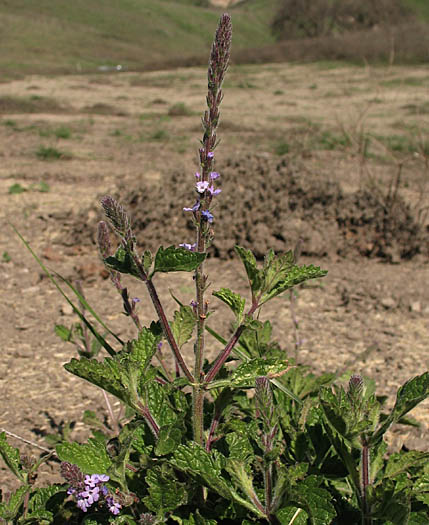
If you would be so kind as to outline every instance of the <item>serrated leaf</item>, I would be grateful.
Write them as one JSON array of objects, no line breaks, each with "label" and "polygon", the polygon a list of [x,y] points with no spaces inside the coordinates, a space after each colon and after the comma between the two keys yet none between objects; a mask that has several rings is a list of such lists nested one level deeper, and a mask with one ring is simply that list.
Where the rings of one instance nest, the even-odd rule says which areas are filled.
[{"label": "serrated leaf", "polygon": [[153,273],[160,272],[187,271],[194,271],[205,259],[207,254],[198,252],[191,252],[191,251],[181,247],[177,248],[175,246],[171,246],[165,249],[161,246],[158,250],[155,257],[155,263]]},{"label": "serrated leaf", "polygon": [[150,411],[152,416],[160,427],[166,426],[174,424],[177,419],[177,416],[168,399],[165,386],[153,381],[145,385],[144,392],[145,401]]},{"label": "serrated leaf", "polygon": [[224,456],[215,453],[209,454],[198,444],[194,442],[190,442],[187,446],[183,444],[179,445],[171,461],[172,464],[178,469],[188,473],[192,476],[202,478],[208,486],[225,498],[230,499],[230,490],[226,482],[221,476],[221,472],[226,462]]},{"label": "serrated leaf", "polygon": [[267,377],[270,379],[283,374],[288,369],[288,364],[286,361],[280,362],[276,359],[252,359],[240,365],[235,369],[232,372],[229,379],[233,386],[238,387],[251,387],[255,385],[256,378],[262,376]]},{"label": "serrated leaf", "polygon": [[153,357],[157,350],[157,345],[161,338],[159,334],[157,334],[150,328],[143,327],[140,331],[137,340],[133,340],[131,344],[131,351],[129,355],[129,361],[139,366],[142,371],[146,370],[150,364]]},{"label": "serrated leaf", "polygon": [[30,491],[31,487],[27,485],[23,485],[14,492],[12,492],[7,503],[0,503],[0,517],[7,521],[13,520],[16,516],[22,504],[27,493]]},{"label": "serrated leaf", "polygon": [[331,502],[332,497],[328,491],[322,488],[315,486],[315,480],[314,476],[311,476],[304,481],[296,485],[293,492],[293,498],[308,512],[311,525],[323,525],[330,524],[336,515],[335,509]]},{"label": "serrated leaf", "polygon": [[71,341],[72,331],[65,326],[63,325],[55,325],[55,329],[54,330],[56,335],[62,339],[63,341],[67,342]]},{"label": "serrated leaf", "polygon": [[300,266],[296,265],[289,266],[288,261],[283,265],[280,263],[275,265],[276,261],[274,261],[274,268],[270,269],[266,276],[264,286],[264,292],[259,303],[261,305],[271,299],[301,283],[311,279],[324,277],[328,272],[313,265],[308,266],[304,265]]},{"label": "serrated leaf", "polygon": [[191,337],[196,323],[195,315],[191,306],[181,306],[179,311],[174,311],[174,321],[172,322],[171,327],[174,337],[180,349]]},{"label": "serrated leaf", "polygon": [[429,513],[424,511],[419,511],[421,512],[411,512],[407,525],[427,525],[429,522]]},{"label": "serrated leaf", "polygon": [[238,294],[226,288],[221,288],[220,290],[212,292],[212,295],[218,298],[230,307],[233,312],[237,317],[238,323],[242,323],[244,309],[245,305],[245,299]]},{"label": "serrated leaf", "polygon": [[381,438],[391,425],[395,423],[418,404],[429,396],[429,372],[425,372],[425,373],[408,381],[398,390],[395,404],[391,412],[378,430],[373,435],[370,439],[370,445],[374,444]]},{"label": "serrated leaf", "polygon": [[119,246],[117,250],[114,255],[103,259],[104,264],[110,269],[124,274],[129,274],[141,279],[141,274],[134,261],[132,256],[130,252],[122,246]]},{"label": "serrated leaf", "polygon": [[238,432],[231,432],[225,438],[228,445],[229,451],[229,458],[247,462],[250,457],[254,455],[254,452],[247,435],[236,433]]},{"label": "serrated leaf", "polygon": [[24,481],[24,474],[22,468],[20,457],[20,453],[18,449],[11,446],[7,441],[5,432],[0,432],[0,455],[3,459],[7,466],[11,471],[19,480]]},{"label": "serrated leaf", "polygon": [[386,477],[393,478],[404,472],[410,472],[413,468],[417,468],[426,464],[429,460],[429,452],[413,451],[403,452],[392,454],[388,459],[385,469],[384,476]]},{"label": "serrated leaf", "polygon": [[143,266],[146,273],[148,275],[150,271],[151,265],[152,267],[153,258],[151,253],[149,250],[145,250],[144,254],[143,255]]},{"label": "serrated leaf", "polygon": [[260,291],[262,284],[262,273],[257,267],[256,259],[252,252],[241,247],[237,245],[235,246],[235,250],[242,262],[245,268],[251,288],[252,292],[252,296],[256,295],[258,291]]},{"label": "serrated leaf", "polygon": [[166,455],[174,451],[180,443],[182,438],[183,430],[176,426],[168,425],[160,428],[156,446],[155,453],[157,456],[161,456]]},{"label": "serrated leaf", "polygon": [[129,406],[133,407],[132,396],[130,392],[124,384],[122,379],[126,372],[125,368],[115,360],[111,358],[107,358],[100,362],[94,359],[90,359],[83,357],[78,360],[74,358],[63,366],[67,371],[86,380],[91,383],[98,386],[121,400]]},{"label": "serrated leaf", "polygon": [[[50,523],[53,516],[52,512],[48,509],[52,509],[56,504],[60,504],[67,496],[65,488],[60,485],[51,485],[47,487],[37,488],[29,498],[27,519],[32,519],[36,523],[42,523],[41,519],[46,519]],[[55,502],[51,501],[51,498],[56,500]],[[48,504],[49,508],[45,508]]]},{"label": "serrated leaf", "polygon": [[69,462],[76,465],[86,474],[99,474],[106,473],[112,463],[106,451],[104,444],[90,437],[87,444],[81,444],[74,442],[64,442],[56,447],[57,454],[60,460]]},{"label": "serrated leaf", "polygon": [[145,480],[148,485],[148,491],[149,495],[143,499],[144,503],[151,511],[156,512],[158,516],[163,516],[167,513],[172,511],[179,506],[186,503],[186,491],[184,485],[174,478],[167,479],[165,474],[159,469],[148,470]]},{"label": "serrated leaf", "polygon": [[302,508],[291,505],[290,506],[284,507],[276,512],[276,516],[282,525],[307,525],[308,513]]},{"label": "serrated leaf", "polygon": [[179,445],[173,457],[170,461],[172,465],[193,477],[199,482],[204,484],[212,490],[223,497],[228,500],[235,501],[253,512],[258,516],[262,516],[261,511],[248,501],[240,496],[234,488],[229,480],[222,476],[222,471],[235,460],[227,461],[224,455],[213,449],[210,454],[202,447],[198,444],[194,442],[190,442],[187,446],[183,444]]},{"label": "serrated leaf", "polygon": [[199,511],[197,510],[198,511],[194,514],[190,514],[187,519],[183,519],[182,521],[182,525],[217,525],[218,522],[215,520],[204,518],[200,515]]}]

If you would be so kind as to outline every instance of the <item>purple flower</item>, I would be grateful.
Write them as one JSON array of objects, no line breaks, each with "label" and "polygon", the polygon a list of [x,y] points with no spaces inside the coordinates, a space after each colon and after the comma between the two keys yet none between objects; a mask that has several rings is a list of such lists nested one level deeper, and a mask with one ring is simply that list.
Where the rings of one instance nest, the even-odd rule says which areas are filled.
[{"label": "purple flower", "polygon": [[207,181],[200,181],[196,183],[196,188],[199,193],[203,193],[207,190],[209,186],[209,182]]},{"label": "purple flower", "polygon": [[198,304],[195,300],[192,300],[190,303],[190,305],[194,308],[196,308]]},{"label": "purple flower", "polygon": [[209,159],[213,159],[214,158],[214,154],[213,152],[209,152],[207,155],[208,160]]},{"label": "purple flower", "polygon": [[201,175],[198,171],[197,173],[196,171],[195,176],[198,180],[199,179]]},{"label": "purple flower", "polygon": [[210,176],[211,180],[214,180],[220,177],[220,174],[217,172],[210,172]]},{"label": "purple flower", "polygon": [[194,205],[194,206],[190,208],[188,207],[184,207],[183,210],[186,211],[190,211],[194,212],[198,210],[200,206],[200,202],[198,200]]},{"label": "purple flower", "polygon": [[110,512],[115,515],[119,514],[121,507],[121,505],[117,502],[114,501],[112,497],[107,497],[106,499],[106,503]]},{"label": "purple flower", "polygon": [[211,195],[214,196],[218,195],[222,190],[220,189],[214,189],[214,185],[212,184],[213,185],[209,186],[208,190]]},{"label": "purple flower", "polygon": [[196,245],[196,243],[192,244],[186,243],[182,243],[178,245],[190,251],[195,251]]},{"label": "purple flower", "polygon": [[204,219],[210,223],[212,223],[214,218],[214,217],[210,212],[209,210],[205,210],[201,212]]}]

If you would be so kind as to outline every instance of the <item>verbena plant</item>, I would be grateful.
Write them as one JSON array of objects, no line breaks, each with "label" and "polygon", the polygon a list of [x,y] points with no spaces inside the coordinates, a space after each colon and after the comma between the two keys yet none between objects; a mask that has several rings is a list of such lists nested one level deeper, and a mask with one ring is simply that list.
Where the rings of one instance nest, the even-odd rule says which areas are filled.
[{"label": "verbena plant", "polygon": [[[392,424],[409,422],[403,416],[429,395],[429,376],[427,372],[405,383],[398,391],[396,402],[390,413],[382,413],[382,399],[375,396],[373,382],[352,374],[346,387],[335,384],[335,374],[316,375],[299,365],[271,338],[271,324],[257,319],[262,306],[282,293],[307,280],[322,277],[327,273],[316,266],[297,265],[292,251],[280,256],[269,250],[260,266],[251,251],[238,246],[235,251],[243,264],[249,283],[250,303],[231,289],[223,288],[211,294],[228,305],[234,317],[233,336],[226,338],[227,327],[212,329],[204,263],[213,235],[212,202],[218,194],[214,155],[223,79],[227,70],[231,38],[231,17],[223,14],[217,29],[209,60],[207,107],[203,117],[203,136],[199,150],[200,169],[194,179],[195,202],[183,209],[193,217],[196,234],[195,243],[159,249],[154,256],[147,250],[140,254],[130,220],[122,206],[108,195],[101,200],[110,227],[119,238],[119,247],[112,255],[107,222],[99,223],[98,240],[101,256],[122,299],[124,310],[136,327],[137,337],[126,342],[110,331],[86,301],[81,290],[63,280],[77,298],[77,305],[67,298],[81,322],[72,330],[59,325],[56,332],[64,339],[78,344],[79,357],[66,364],[64,368],[118,398],[124,408],[122,417],[113,416],[110,427],[98,422],[94,414],[85,414],[94,430],[86,443],[63,441],[55,447],[65,482],[38,489],[34,484],[39,463],[25,458],[0,435],[0,454],[22,484],[14,493],[1,495],[0,516],[6,523],[27,524],[143,524],[166,523],[188,525],[240,523],[315,524],[429,524],[429,453],[405,450],[387,457],[384,436]],[[179,306],[169,321],[156,289],[156,274],[177,271],[193,272],[195,298],[189,306],[174,298]],[[145,284],[157,315],[149,326],[142,326],[136,303],[122,283],[121,274],[129,274]],[[212,362],[205,358],[207,333],[219,350]],[[194,366],[185,359],[182,347],[193,338]],[[35,256],[57,288],[67,297],[57,276],[52,275]],[[173,369],[169,368],[163,356],[168,345],[173,355]],[[101,347],[109,356],[96,356]]]}]

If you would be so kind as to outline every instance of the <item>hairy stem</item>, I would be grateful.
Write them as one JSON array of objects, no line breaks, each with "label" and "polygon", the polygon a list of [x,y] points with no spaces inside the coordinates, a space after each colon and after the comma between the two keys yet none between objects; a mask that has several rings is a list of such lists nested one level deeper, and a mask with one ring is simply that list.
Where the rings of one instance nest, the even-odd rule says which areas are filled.
[{"label": "hairy stem", "polygon": [[362,525],[372,525],[373,521],[370,515],[370,511],[369,504],[367,498],[367,489],[370,484],[370,450],[367,444],[362,445],[361,470],[361,474],[362,478],[361,485],[362,515]]},{"label": "hairy stem", "polygon": [[[206,376],[204,381],[204,385],[210,383],[217,375],[228,358],[231,352],[238,341],[246,326],[245,324],[241,324],[236,330],[227,344],[224,349],[220,352]],[[252,317],[254,313],[259,306],[256,301],[252,306],[247,314],[248,317]]]}]

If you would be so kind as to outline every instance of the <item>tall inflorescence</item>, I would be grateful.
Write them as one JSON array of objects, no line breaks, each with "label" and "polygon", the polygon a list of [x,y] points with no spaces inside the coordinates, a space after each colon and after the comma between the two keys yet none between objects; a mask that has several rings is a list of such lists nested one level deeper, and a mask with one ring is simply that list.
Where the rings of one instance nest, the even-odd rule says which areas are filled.
[{"label": "tall inflorescence", "polygon": [[207,108],[202,119],[204,133],[199,150],[199,156],[200,170],[195,173],[197,198],[195,204],[191,207],[185,207],[184,211],[192,212],[197,226],[197,238],[195,244],[181,244],[187,249],[204,252],[211,240],[211,230],[209,226],[213,221],[214,217],[210,210],[210,206],[214,197],[219,194],[221,190],[215,187],[215,182],[220,176],[214,169],[214,153],[217,143],[216,131],[219,121],[219,109],[223,96],[221,87],[228,67],[232,34],[231,17],[225,13],[220,20],[212,47],[208,70],[208,81]]}]

